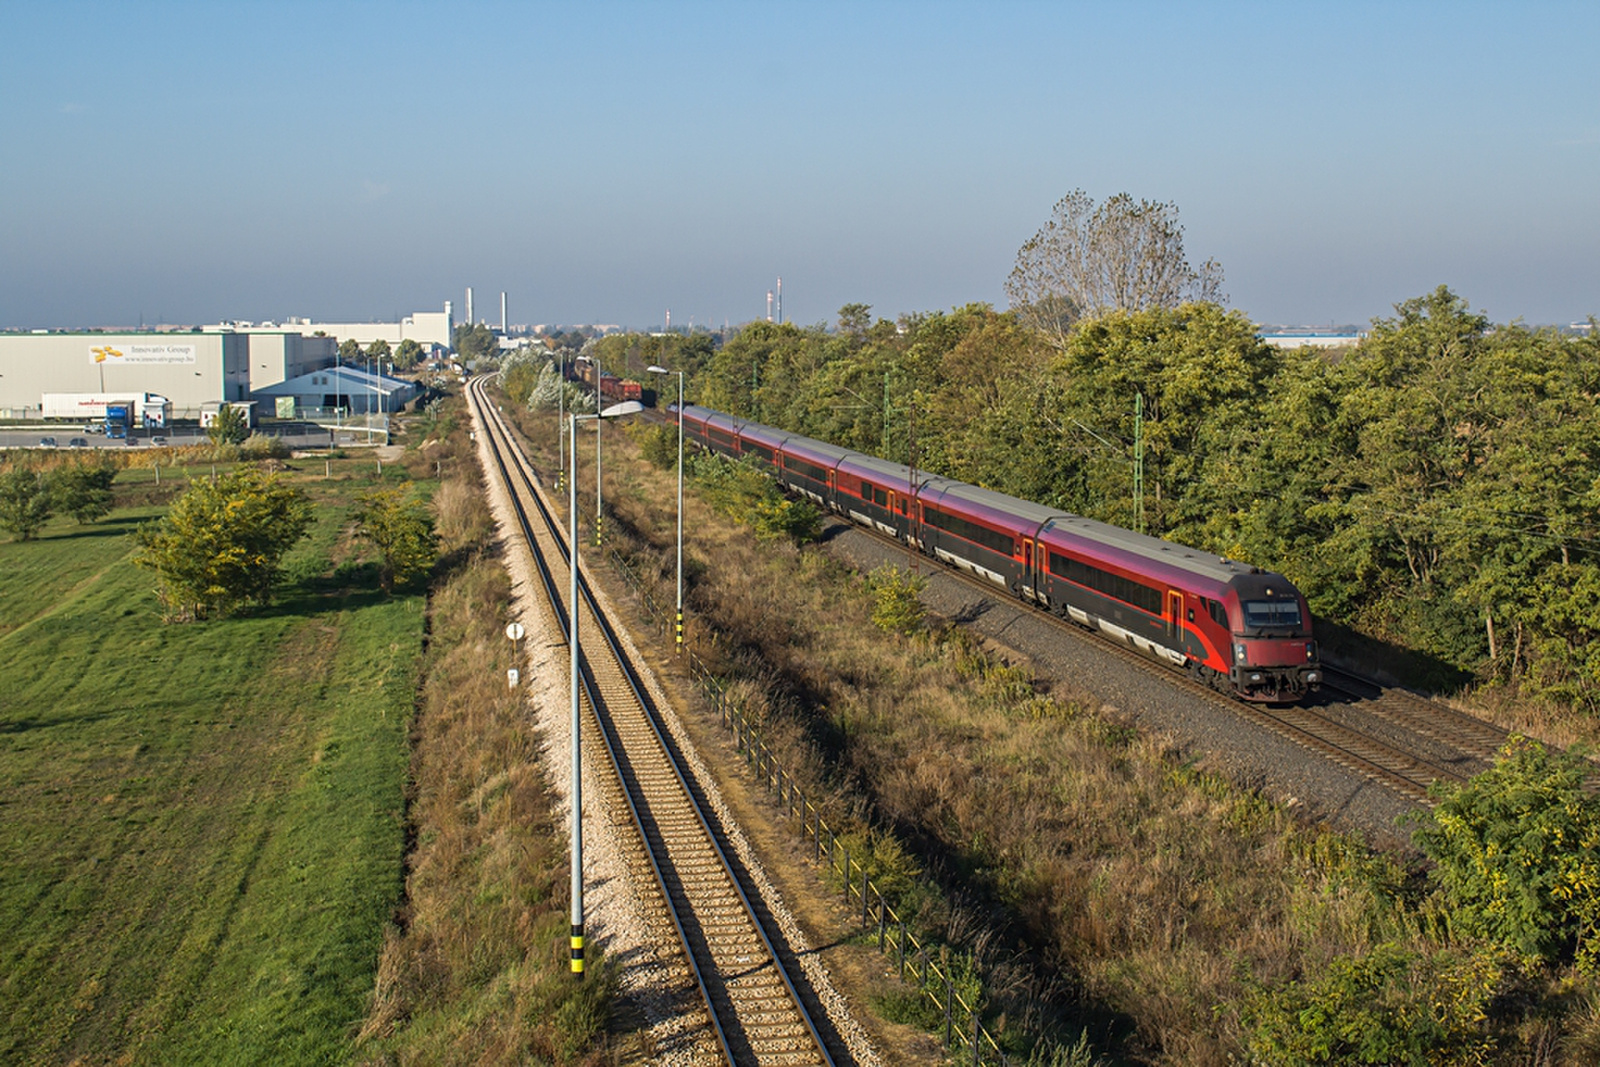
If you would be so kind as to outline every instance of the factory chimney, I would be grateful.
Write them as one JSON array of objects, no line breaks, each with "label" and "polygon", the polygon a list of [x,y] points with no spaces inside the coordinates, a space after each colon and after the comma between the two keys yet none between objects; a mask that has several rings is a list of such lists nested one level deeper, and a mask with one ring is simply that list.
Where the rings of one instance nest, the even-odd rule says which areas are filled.
[{"label": "factory chimney", "polygon": [[782,302],[782,280],[780,275],[777,279],[776,294],[776,304],[777,322],[781,325],[783,321]]},{"label": "factory chimney", "polygon": [[766,321],[773,322],[773,293],[770,289],[767,294],[767,302]]},{"label": "factory chimney", "polygon": [[465,316],[466,316],[465,322],[469,329],[477,324],[474,317],[473,298],[473,292],[470,286],[466,288]]},{"label": "factory chimney", "polygon": [[502,336],[507,335],[507,307],[506,292],[502,291],[500,295],[500,328]]}]

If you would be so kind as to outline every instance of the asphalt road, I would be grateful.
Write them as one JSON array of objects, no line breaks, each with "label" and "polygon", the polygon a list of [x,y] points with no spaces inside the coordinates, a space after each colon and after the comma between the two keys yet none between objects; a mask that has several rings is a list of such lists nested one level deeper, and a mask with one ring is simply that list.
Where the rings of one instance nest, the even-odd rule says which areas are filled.
[{"label": "asphalt road", "polygon": [[[175,447],[203,442],[206,434],[196,426],[173,427],[163,431],[136,430],[127,439],[111,439],[99,433],[85,432],[82,425],[59,426],[0,429],[0,449],[55,447],[59,449],[113,449],[142,448],[160,445]],[[313,423],[272,424],[259,431],[280,438],[293,450],[325,448],[335,441],[335,433]],[[368,443],[365,431],[337,433],[336,443],[341,446],[357,446]],[[381,435],[374,434],[372,443],[381,443]]]}]

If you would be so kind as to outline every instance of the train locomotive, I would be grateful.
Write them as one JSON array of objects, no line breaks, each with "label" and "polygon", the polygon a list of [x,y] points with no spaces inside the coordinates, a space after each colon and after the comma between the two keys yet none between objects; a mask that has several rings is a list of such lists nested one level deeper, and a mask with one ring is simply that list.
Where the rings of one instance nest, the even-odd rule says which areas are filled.
[{"label": "train locomotive", "polygon": [[894,537],[920,551],[1185,672],[1208,685],[1253,702],[1292,703],[1318,688],[1322,678],[1307,601],[1286,577],[1213,554],[1068,513],[694,405],[683,406],[684,436],[707,449],[736,459],[753,454],[782,485],[855,522]]}]

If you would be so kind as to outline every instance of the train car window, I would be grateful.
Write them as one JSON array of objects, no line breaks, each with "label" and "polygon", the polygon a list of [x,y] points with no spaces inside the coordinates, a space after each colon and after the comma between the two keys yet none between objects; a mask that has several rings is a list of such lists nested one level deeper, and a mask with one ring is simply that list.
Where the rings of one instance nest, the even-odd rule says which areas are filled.
[{"label": "train car window", "polygon": [[732,449],[734,444],[732,435],[725,431],[708,427],[706,431],[706,435],[710,441],[725,448]]},{"label": "train car window", "polygon": [[785,468],[791,472],[801,474],[820,482],[826,483],[828,479],[828,470],[820,466],[788,455],[785,459]]},{"label": "train car window", "polygon": [[1011,536],[1002,534],[957,516],[931,508],[925,508],[924,521],[931,525],[996,552],[1011,555],[1015,552],[1014,540]]},{"label": "train car window", "polygon": [[1189,608],[1186,613],[1188,622],[1194,622],[1196,618],[1194,609]]},{"label": "train car window", "polygon": [[769,464],[774,462],[774,454],[773,450],[764,446],[745,441],[743,448],[747,454],[754,454]]},{"label": "train car window", "polygon": [[1299,627],[1301,623],[1301,614],[1298,601],[1292,600],[1245,600],[1243,604],[1245,625],[1249,628],[1278,627]]},{"label": "train car window", "polygon": [[1050,552],[1050,571],[1054,574],[1155,615],[1162,614],[1162,597],[1160,592],[1132,580],[1103,570],[1081,561],[1055,552]]},{"label": "train car window", "polygon": [[884,490],[875,486],[871,488],[873,502],[883,507],[888,507],[888,493]]},{"label": "train car window", "polygon": [[1204,602],[1211,617],[1214,621],[1225,628],[1229,626],[1225,607],[1221,602],[1205,598]]}]

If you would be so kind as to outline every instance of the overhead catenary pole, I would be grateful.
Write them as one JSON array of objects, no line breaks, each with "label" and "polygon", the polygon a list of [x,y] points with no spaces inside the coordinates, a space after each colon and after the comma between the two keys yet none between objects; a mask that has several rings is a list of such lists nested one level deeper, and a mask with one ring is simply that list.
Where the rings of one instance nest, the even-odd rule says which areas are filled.
[{"label": "overhead catenary pole", "polygon": [[1143,396],[1141,392],[1136,391],[1135,402],[1134,453],[1134,478],[1135,530],[1140,533],[1145,533],[1144,482]]}]

